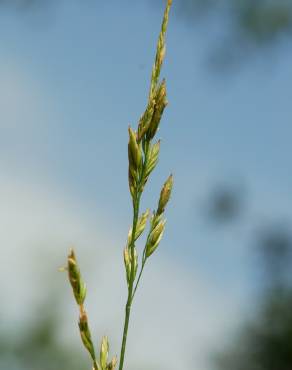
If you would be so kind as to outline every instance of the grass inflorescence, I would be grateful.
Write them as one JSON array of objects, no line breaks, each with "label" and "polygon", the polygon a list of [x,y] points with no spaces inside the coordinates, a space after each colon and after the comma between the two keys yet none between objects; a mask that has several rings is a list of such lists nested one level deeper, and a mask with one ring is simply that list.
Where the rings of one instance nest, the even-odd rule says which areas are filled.
[{"label": "grass inflorescence", "polygon": [[[164,109],[168,105],[165,80],[160,80],[160,74],[166,50],[165,37],[168,23],[169,11],[173,0],[168,0],[164,14],[158,40],[155,60],[152,70],[148,100],[145,111],[139,119],[137,130],[129,127],[128,158],[129,165],[128,170],[128,178],[133,210],[132,226],[129,230],[126,245],[123,252],[128,292],[125,310],[125,315],[119,364],[119,370],[123,370],[131,308],[135,294],[140,282],[146,263],[158,247],[164,232],[166,221],[164,215],[166,206],[170,198],[173,182],[173,175],[168,177],[161,190],[156,209],[151,214],[149,209],[140,214],[140,202],[144,189],[151,174],[158,162],[160,149],[160,140],[155,141]],[[71,249],[68,257],[66,266],[76,302],[79,308],[79,329],[82,342],[89,354],[92,362],[93,370],[113,370],[117,365],[118,361],[116,356],[109,360],[109,342],[106,336],[102,338],[98,357],[97,358],[93,343],[87,315],[84,305],[86,297],[86,286],[81,276],[74,251]],[[136,243],[145,230],[150,219],[150,225],[141,259],[140,269],[138,274],[138,255]]]}]

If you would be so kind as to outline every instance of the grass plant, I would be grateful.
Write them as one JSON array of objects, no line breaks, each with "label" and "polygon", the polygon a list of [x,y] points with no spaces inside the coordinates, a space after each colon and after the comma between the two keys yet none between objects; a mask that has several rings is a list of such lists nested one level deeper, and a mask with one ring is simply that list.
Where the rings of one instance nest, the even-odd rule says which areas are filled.
[{"label": "grass plant", "polygon": [[[160,140],[156,141],[156,136],[164,110],[168,103],[166,96],[166,83],[164,79],[160,81],[160,73],[165,55],[165,38],[168,22],[169,13],[172,0],[167,1],[158,40],[155,60],[152,70],[149,96],[145,111],[140,117],[136,131],[129,127],[128,158],[129,163],[128,174],[129,187],[133,210],[132,226],[129,231],[125,248],[123,253],[128,291],[125,309],[125,316],[118,370],[123,370],[131,310],[134,298],[146,264],[159,245],[164,232],[166,221],[164,217],[165,209],[170,197],[173,184],[173,175],[168,177],[161,190],[156,210],[150,215],[149,209],[140,214],[140,202],[144,189],[151,174],[158,162],[160,147]],[[83,280],[79,269],[74,251],[71,249],[68,256],[66,269],[76,302],[79,308],[79,329],[82,342],[91,357],[93,370],[112,370],[116,368],[118,361],[116,356],[109,360],[109,342],[106,336],[102,338],[100,347],[99,356],[97,356],[93,343],[87,315],[84,305],[86,294],[86,286]],[[145,230],[149,219],[150,226],[141,258],[140,269],[138,274],[138,254],[136,246],[136,242]]]}]

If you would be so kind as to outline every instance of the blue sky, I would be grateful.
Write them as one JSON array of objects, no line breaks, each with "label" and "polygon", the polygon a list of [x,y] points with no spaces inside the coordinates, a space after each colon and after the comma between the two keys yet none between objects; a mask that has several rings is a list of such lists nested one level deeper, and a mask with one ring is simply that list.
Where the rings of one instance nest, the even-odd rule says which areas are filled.
[{"label": "blue sky", "polygon": [[[153,6],[149,3],[108,1],[100,4],[63,1],[47,12],[42,10],[21,14],[5,11],[0,14],[0,161],[2,182],[16,191],[31,188],[30,194],[47,193],[53,204],[71,205],[69,213],[85,212],[94,233],[94,226],[101,218],[106,230],[120,243],[116,248],[122,247],[130,220],[131,214],[127,180],[127,128],[130,123],[134,126],[145,107],[151,70],[163,6]],[[169,104],[161,124],[160,135],[162,142],[160,163],[148,187],[143,205],[154,207],[162,184],[171,171],[175,175],[175,186],[172,201],[167,211],[168,225],[161,251],[151,263],[159,265],[159,260],[165,258],[190,274],[190,285],[196,274],[236,306],[245,305],[252,287],[251,260],[248,244],[253,225],[279,217],[292,220],[291,177],[291,65],[292,53],[287,51],[284,41],[277,50],[277,57],[269,51],[248,61],[229,75],[218,76],[204,67],[206,55],[216,40],[216,27],[204,22],[194,29],[177,16],[175,4],[172,11],[167,41],[167,56],[162,74],[167,80]],[[205,225],[201,218],[200,204],[217,181],[242,181],[248,190],[249,210],[245,220],[231,228],[213,229]],[[3,220],[10,207],[8,202],[2,214]],[[14,227],[17,234],[18,226],[16,221]]]}]

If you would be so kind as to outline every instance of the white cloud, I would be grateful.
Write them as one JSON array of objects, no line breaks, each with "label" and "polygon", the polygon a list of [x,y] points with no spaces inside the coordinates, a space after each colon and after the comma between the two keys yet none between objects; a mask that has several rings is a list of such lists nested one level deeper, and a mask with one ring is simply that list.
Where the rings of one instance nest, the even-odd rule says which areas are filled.
[{"label": "white cloud", "polygon": [[[52,293],[51,284],[55,290],[61,289],[65,304],[64,313],[65,322],[63,336],[80,344],[75,321],[77,313],[65,275],[56,273],[57,267],[65,257],[69,245],[74,242],[88,289],[87,307],[89,312],[94,333],[100,336],[106,334],[110,335],[113,351],[117,352],[119,347],[126,294],[122,257],[122,241],[119,237],[121,233],[118,227],[116,233],[113,225],[104,225],[101,216],[93,216],[79,201],[50,185],[44,187],[25,183],[18,178],[2,178],[0,182],[0,196],[1,212],[0,217],[1,231],[0,236],[1,264],[0,275],[2,300],[1,308],[7,321],[24,319],[30,310]],[[148,265],[134,304],[130,329],[127,357],[128,366],[136,369],[140,363],[145,364],[145,369],[169,369],[194,368],[207,369],[203,359],[208,350],[234,321],[236,314],[233,306],[226,297],[218,296],[208,282],[204,281],[201,276],[187,270],[162,251],[155,255]]]}]

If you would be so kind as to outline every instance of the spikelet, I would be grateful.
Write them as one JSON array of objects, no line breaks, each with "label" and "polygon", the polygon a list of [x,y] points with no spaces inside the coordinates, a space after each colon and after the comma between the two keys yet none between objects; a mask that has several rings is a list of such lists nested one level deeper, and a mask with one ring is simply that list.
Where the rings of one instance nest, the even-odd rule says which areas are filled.
[{"label": "spikelet", "polygon": [[[146,226],[148,218],[149,218],[150,211],[148,208],[139,218],[137,223],[135,235],[134,240],[134,242],[140,237],[144,230]],[[128,241],[127,239],[128,246],[129,246],[132,240],[132,228],[130,228],[128,235]]]},{"label": "spikelet", "polygon": [[157,214],[161,214],[163,213],[168,202],[169,201],[173,185],[173,175],[170,175],[164,184],[161,191],[158,205]]},{"label": "spikelet", "polygon": [[102,338],[102,340],[100,348],[100,365],[102,369],[102,370],[106,370],[108,357],[109,351],[109,343],[107,335]]},{"label": "spikelet", "polygon": [[140,118],[138,126],[138,130],[137,139],[139,143],[149,129],[150,125],[151,124],[155,106],[155,99],[151,99],[148,103],[146,110]]},{"label": "spikelet", "polygon": [[114,356],[111,361],[111,362],[107,364],[106,370],[114,370],[117,364],[117,358],[118,357]]},{"label": "spikelet", "polygon": [[149,149],[147,153],[146,166],[142,180],[141,178],[142,185],[141,190],[143,190],[145,185],[146,184],[150,174],[155,168],[158,162],[160,149],[160,140],[153,145],[150,144],[150,145]]},{"label": "spikelet", "polygon": [[82,309],[80,313],[79,322],[78,324],[82,341],[85,347],[88,351],[90,354],[90,355],[94,362],[95,362],[95,353],[94,348],[91,337],[91,334],[88,323],[88,318],[86,312]]},{"label": "spikelet", "polygon": [[73,249],[71,249],[67,259],[67,267],[69,278],[69,280],[73,290],[74,296],[78,305],[82,305],[84,301],[86,296],[86,286],[83,280],[82,280],[80,272]]},{"label": "spikelet", "polygon": [[150,257],[154,252],[157,248],[162,238],[165,226],[166,220],[163,220],[162,222],[161,220],[151,232],[147,241],[145,248],[145,254],[146,258]]},{"label": "spikelet", "polygon": [[166,94],[166,84],[164,79],[159,85],[156,90],[155,93],[155,102],[153,115],[147,131],[147,138],[150,140],[154,137],[158,129],[164,110],[168,103],[167,101]]},{"label": "spikelet", "polygon": [[[132,257],[131,252],[128,246],[129,245],[127,245],[124,250],[124,263],[126,272],[126,276],[128,285],[129,285],[131,277],[132,269]],[[134,279],[135,279],[138,267],[138,256],[135,246],[134,248]]]},{"label": "spikelet", "polygon": [[166,8],[164,14],[161,29],[158,40],[156,53],[155,62],[152,69],[151,83],[150,88],[149,101],[153,98],[155,94],[155,90],[157,86],[160,74],[161,67],[165,56],[166,47],[165,44],[165,36],[168,23],[169,13],[172,2],[172,0],[168,0]]},{"label": "spikelet", "polygon": [[142,163],[142,154],[141,145],[138,144],[137,140],[137,136],[135,132],[133,131],[131,127],[130,126],[128,130],[129,132],[128,154],[129,166],[128,175],[130,194],[131,192],[132,197],[134,197],[136,192],[139,180],[139,175]]}]

